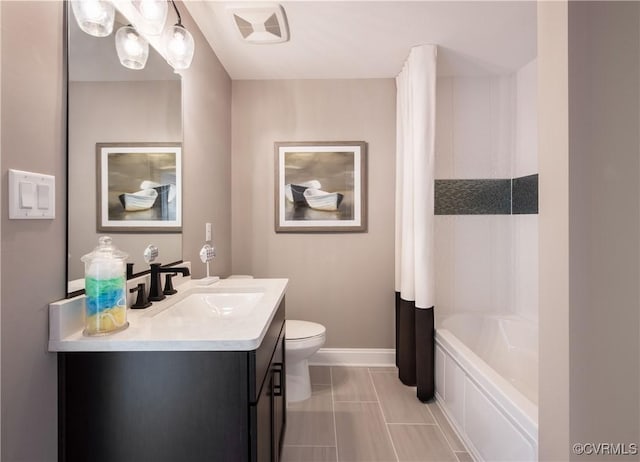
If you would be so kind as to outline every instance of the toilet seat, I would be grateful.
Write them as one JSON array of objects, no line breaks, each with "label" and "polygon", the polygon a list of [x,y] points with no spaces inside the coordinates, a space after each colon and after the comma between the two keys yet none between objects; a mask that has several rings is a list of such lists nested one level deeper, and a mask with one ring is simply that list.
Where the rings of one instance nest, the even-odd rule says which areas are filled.
[{"label": "toilet seat", "polygon": [[286,341],[295,343],[315,338],[324,336],[326,332],[326,328],[322,325],[317,323],[307,321],[295,320],[285,320],[285,337]]}]

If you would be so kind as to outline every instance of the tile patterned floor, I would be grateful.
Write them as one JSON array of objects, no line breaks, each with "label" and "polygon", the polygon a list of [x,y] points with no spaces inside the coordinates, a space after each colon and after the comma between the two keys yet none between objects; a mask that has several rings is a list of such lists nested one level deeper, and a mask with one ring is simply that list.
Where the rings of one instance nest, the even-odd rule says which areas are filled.
[{"label": "tile patterned floor", "polygon": [[420,403],[415,396],[415,387],[404,386],[398,379],[396,368],[332,367],[311,366],[310,370],[312,386],[312,395],[310,399],[297,403],[289,403],[287,411],[287,426],[282,457],[283,462],[470,462],[471,458],[435,402]]}]

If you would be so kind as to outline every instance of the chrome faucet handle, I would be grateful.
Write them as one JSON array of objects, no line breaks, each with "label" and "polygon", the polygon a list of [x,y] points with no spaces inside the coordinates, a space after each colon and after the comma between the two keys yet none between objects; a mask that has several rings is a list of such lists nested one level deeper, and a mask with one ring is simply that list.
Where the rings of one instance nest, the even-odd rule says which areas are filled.
[{"label": "chrome faucet handle", "polygon": [[159,254],[159,250],[157,246],[156,246],[152,244],[146,247],[143,253],[143,255],[145,262],[149,264],[153,262],[157,258]]},{"label": "chrome faucet handle", "polygon": [[207,263],[213,260],[216,255],[215,250],[215,248],[208,244],[205,244],[202,248],[199,253],[200,258],[203,263]]},{"label": "chrome faucet handle", "polygon": [[208,244],[205,244],[200,251],[199,255],[202,262],[206,264],[206,277],[198,281],[197,284],[201,286],[206,286],[218,281],[219,277],[210,276],[210,272],[209,263],[213,260],[216,255],[214,247]]}]

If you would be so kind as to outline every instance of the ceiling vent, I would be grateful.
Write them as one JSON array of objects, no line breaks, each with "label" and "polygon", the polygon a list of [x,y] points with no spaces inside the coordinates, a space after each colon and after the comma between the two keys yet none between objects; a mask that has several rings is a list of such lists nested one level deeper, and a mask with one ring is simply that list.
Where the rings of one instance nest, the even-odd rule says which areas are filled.
[{"label": "ceiling vent", "polygon": [[289,40],[289,33],[284,9],[278,4],[261,4],[251,6],[231,7],[230,12],[241,38],[245,41],[252,43],[264,44],[285,42]]}]

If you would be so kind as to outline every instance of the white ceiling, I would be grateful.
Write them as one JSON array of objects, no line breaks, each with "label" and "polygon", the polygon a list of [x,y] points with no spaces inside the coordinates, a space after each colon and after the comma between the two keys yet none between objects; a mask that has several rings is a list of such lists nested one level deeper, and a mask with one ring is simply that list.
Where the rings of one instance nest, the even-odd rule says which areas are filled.
[{"label": "white ceiling", "polygon": [[531,1],[290,1],[279,3],[284,7],[288,21],[291,39],[287,43],[273,44],[250,44],[241,40],[227,8],[250,2],[203,1],[186,1],[186,6],[232,79],[298,79],[391,78],[398,74],[412,46],[429,43],[438,45],[438,75],[478,75],[511,73],[536,57],[536,3]]}]

